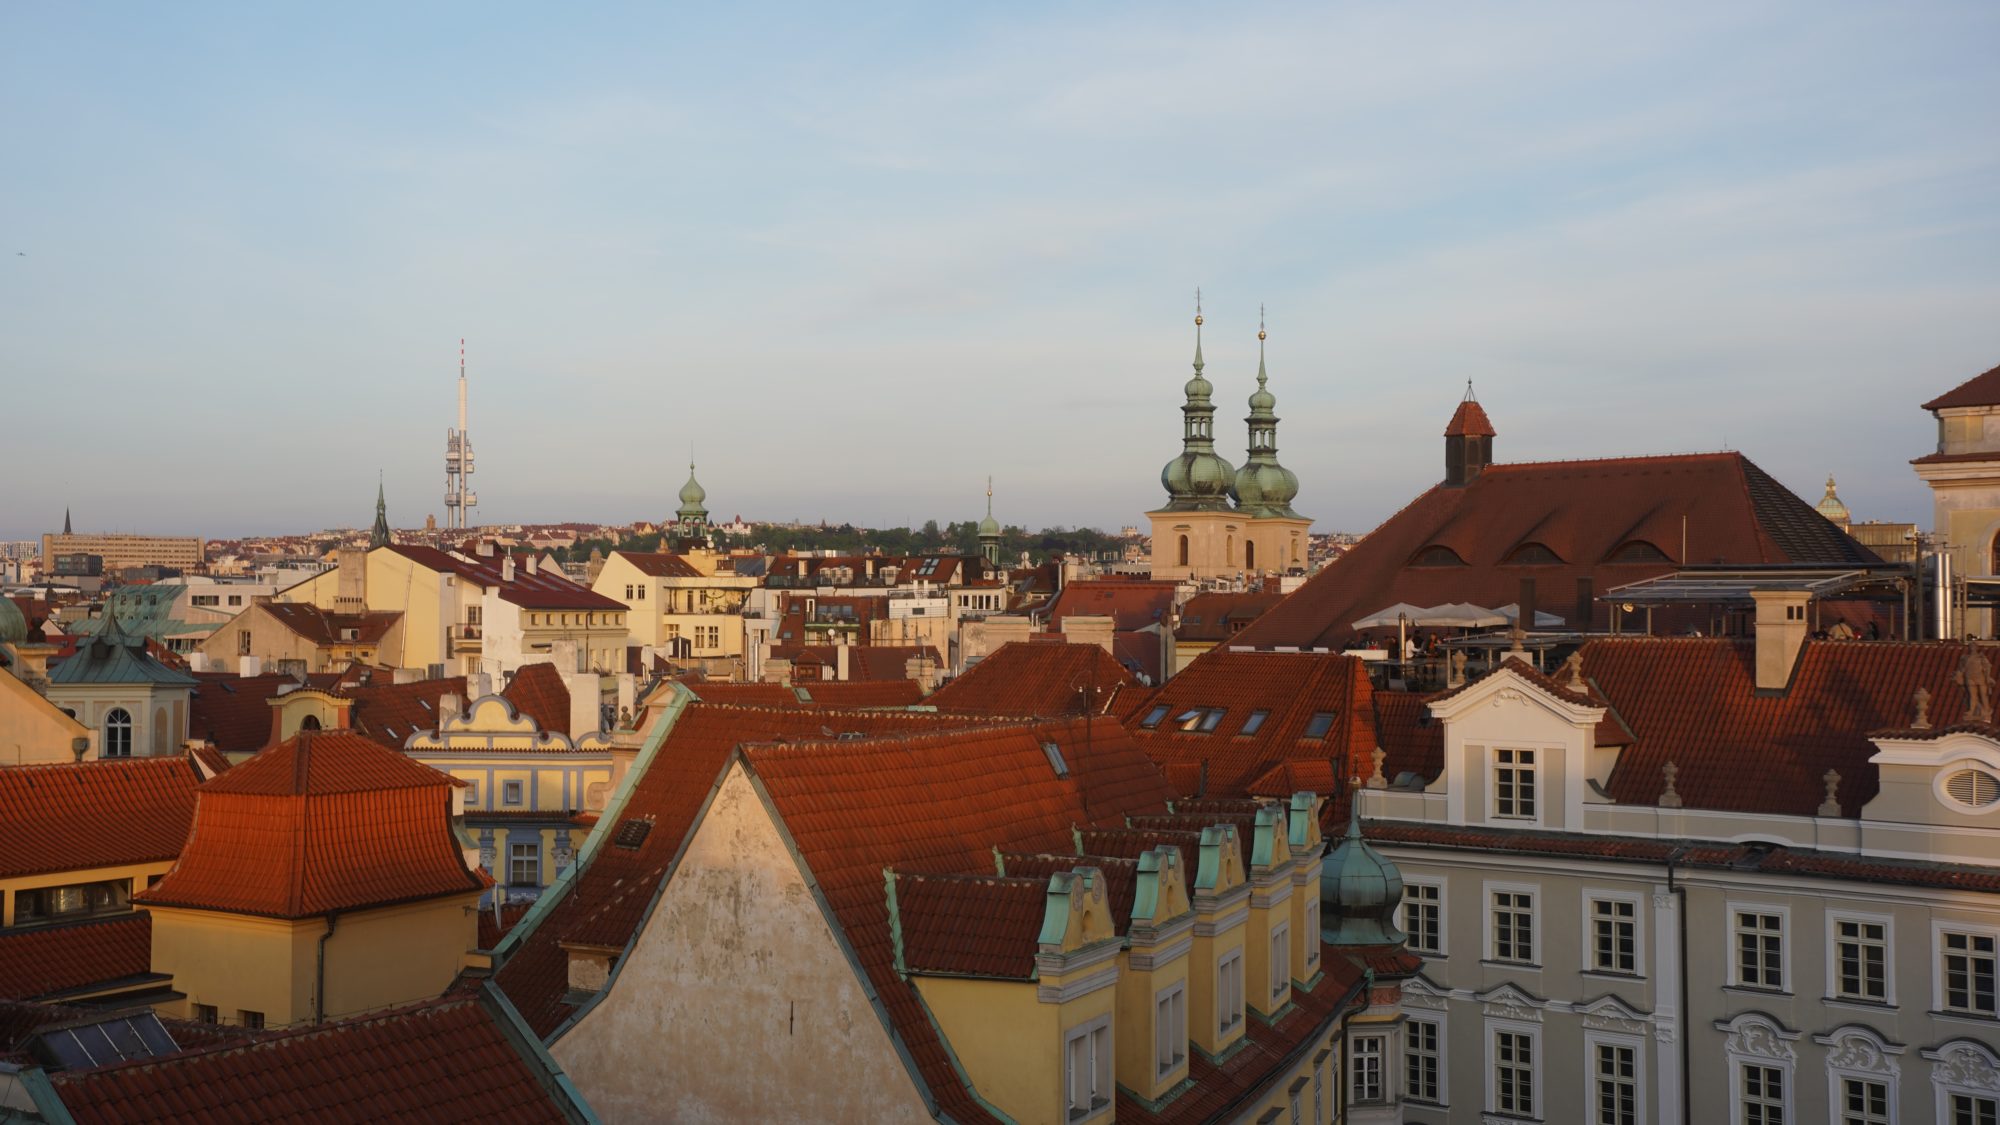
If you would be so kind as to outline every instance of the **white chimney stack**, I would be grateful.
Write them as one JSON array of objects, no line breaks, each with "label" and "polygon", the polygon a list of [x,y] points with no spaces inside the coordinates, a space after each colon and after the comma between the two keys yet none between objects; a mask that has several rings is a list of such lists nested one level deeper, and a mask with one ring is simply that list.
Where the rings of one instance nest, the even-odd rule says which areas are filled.
[{"label": "white chimney stack", "polygon": [[241,677],[248,678],[258,676],[261,672],[261,662],[259,657],[252,655],[244,655],[239,658],[239,673]]}]

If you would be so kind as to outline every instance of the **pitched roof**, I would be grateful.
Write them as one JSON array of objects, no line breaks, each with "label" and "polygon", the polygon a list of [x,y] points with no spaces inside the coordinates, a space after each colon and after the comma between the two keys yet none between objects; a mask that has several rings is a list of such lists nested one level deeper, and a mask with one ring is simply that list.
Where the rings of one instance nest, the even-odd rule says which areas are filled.
[{"label": "pitched roof", "polygon": [[569,733],[571,702],[570,692],[560,673],[552,663],[534,663],[521,666],[500,694],[515,706],[516,711],[534,720],[543,731]]},{"label": "pitched roof", "polygon": [[0,878],[164,861],[180,854],[193,819],[199,776],[186,756],[0,767]]},{"label": "pitched roof", "polygon": [[1276,591],[1207,591],[1196,594],[1182,605],[1174,631],[1175,639],[1185,641],[1225,641],[1281,601],[1286,595]]},{"label": "pitched roof", "polygon": [[75,651],[49,670],[50,683],[64,685],[93,684],[156,684],[166,686],[190,686],[195,682],[190,674],[172,666],[155,653],[157,646],[147,638],[121,631],[115,627],[78,641]]},{"label": "pitched roof", "polygon": [[642,573],[650,577],[703,578],[703,573],[687,561],[682,555],[669,553],[613,552],[626,560]]},{"label": "pitched roof", "polygon": [[[907,662],[912,659],[927,659],[933,668],[943,668],[945,663],[934,646],[844,645],[790,645],[774,647],[771,656],[792,660],[794,667],[817,665],[828,673],[837,668],[841,649],[848,651],[849,679],[842,683],[907,681]],[[827,681],[821,680],[801,685],[810,687]]]},{"label": "pitched roof", "polygon": [[1661,767],[1671,760],[1677,767],[1676,789],[1687,807],[1811,817],[1825,796],[1822,777],[1829,768],[1840,773],[1839,801],[1846,816],[1854,816],[1878,790],[1878,768],[1869,761],[1876,751],[1868,734],[1909,725],[1916,688],[1931,691],[1930,718],[1935,727],[1950,726],[1964,716],[1965,691],[1953,681],[1963,649],[1951,643],[1806,641],[1788,690],[1775,696],[1755,692],[1754,644],[1730,639],[1625,637],[1595,640],[1582,647],[1585,673],[1635,740],[1621,751],[1606,788],[1618,802],[1653,805],[1663,786]]},{"label": "pitched roof", "polygon": [[[1194,765],[1206,770],[1206,795],[1237,797],[1249,795],[1252,784],[1282,762],[1312,760],[1339,762],[1345,776],[1366,776],[1374,769],[1371,755],[1377,744],[1372,693],[1365,664],[1359,658],[1318,653],[1242,651],[1217,648],[1148,695],[1134,697],[1123,716],[1137,743],[1158,763]],[[1317,716],[1328,716],[1324,734],[1308,738]],[[1224,712],[1210,731],[1199,730],[1214,709]],[[1263,713],[1253,734],[1242,733],[1259,711]],[[1193,712],[1203,715],[1189,723],[1181,718]],[[1158,715],[1150,730],[1145,721]]]},{"label": "pitched roof", "polygon": [[53,1088],[77,1125],[281,1121],[312,1125],[359,1121],[424,1123],[461,1122],[559,1123],[584,1119],[579,1108],[562,1091],[547,1068],[515,1042],[499,1014],[478,998],[451,998],[375,1015],[271,1036],[249,1045],[227,1045],[50,1076]]},{"label": "pitched roof", "polygon": [[642,755],[624,805],[609,811],[590,847],[569,880],[544,896],[555,900],[506,958],[494,978],[538,1035],[548,1036],[574,1012],[563,1000],[567,987],[567,955],[559,944],[567,939],[622,949],[630,940],[733,749],[746,742],[827,737],[835,734],[933,730],[965,725],[968,720],[925,712],[875,711],[846,712],[800,705],[795,701],[784,709],[695,702],[680,714],[649,759]]},{"label": "pitched roof", "polygon": [[[448,693],[464,699],[467,679],[460,676],[399,683],[374,681],[338,689],[336,693],[352,702],[349,719],[350,729],[388,748],[400,751],[413,733],[437,729],[439,722],[437,708],[439,698]],[[567,730],[568,717],[566,708],[555,720],[556,726],[550,729]],[[545,716],[534,714],[537,723],[545,723]]]},{"label": "pitched roof", "polygon": [[151,915],[142,910],[114,917],[66,925],[0,931],[0,999],[30,1000],[54,997],[108,983],[144,976],[151,972]]},{"label": "pitched roof", "polygon": [[450,553],[413,545],[395,544],[378,549],[392,551],[437,572],[453,574],[487,589],[497,589],[501,598],[513,604],[532,609],[623,611],[628,608],[623,603],[595,593],[546,565],[530,572],[525,560],[516,560],[511,580],[505,574],[506,556]]},{"label": "pitched roof", "polygon": [[903,966],[914,972],[1027,980],[1035,978],[1037,943],[1046,910],[1048,879],[978,875],[929,875],[899,872],[893,875],[895,916],[890,920],[897,932]]},{"label": "pitched roof", "polygon": [[1059,623],[1068,616],[1111,616],[1114,620],[1114,628],[1119,631],[1132,631],[1157,626],[1164,629],[1173,608],[1177,587],[1176,583],[1132,580],[1082,580],[1069,583],[1052,601],[1047,611],[1050,631],[1059,631]]},{"label": "pitched roof", "polygon": [[921,687],[913,680],[898,679],[878,681],[819,681],[794,685],[770,683],[738,683],[722,681],[694,681],[683,684],[703,702],[789,709],[844,708],[899,708],[914,705],[922,699]]},{"label": "pitched roof", "polygon": [[[1400,601],[1420,606],[1464,602],[1491,608],[1520,602],[1522,580],[1534,579],[1539,609],[1582,627],[1581,609],[1602,625],[1609,611],[1593,599],[1612,587],[1670,572],[1684,563],[1862,565],[1881,560],[1738,452],[1490,466],[1464,487],[1433,486],[1237,635],[1238,645],[1339,647],[1353,635],[1352,623]],[[1591,595],[1591,604],[1579,606],[1580,590]]]},{"label": "pitched roof", "polygon": [[1012,642],[991,653],[927,697],[924,702],[941,710],[1022,716],[1053,717],[1106,712],[1125,690],[1136,688],[1136,680],[1099,645],[1037,642]]},{"label": "pitched roof", "polygon": [[1921,408],[1932,411],[1951,408],[2000,405],[2000,366],[1996,366],[1968,380],[1949,391],[1923,404]]},{"label": "pitched roof", "polygon": [[192,833],[174,868],[134,900],[144,904],[289,918],[299,918],[480,890],[485,881],[465,866],[451,824],[450,778],[348,731],[302,732],[201,786]]},{"label": "pitched roof", "polygon": [[[328,612],[310,603],[266,602],[257,607],[267,613],[275,622],[301,638],[317,646],[378,642],[404,615],[399,611],[370,611],[355,613]],[[350,630],[356,635],[350,637],[346,635]]]},{"label": "pitched roof", "polygon": [[188,731],[191,738],[204,739],[225,752],[252,753],[268,744],[272,729],[272,709],[269,701],[283,692],[299,687],[299,681],[288,674],[269,673],[248,677],[218,672],[195,673],[197,684],[190,701]]},{"label": "pitched roof", "polygon": [[1443,436],[1449,437],[1462,436],[1476,436],[1491,437],[1496,436],[1496,431],[1482,406],[1468,394],[1455,411]]}]

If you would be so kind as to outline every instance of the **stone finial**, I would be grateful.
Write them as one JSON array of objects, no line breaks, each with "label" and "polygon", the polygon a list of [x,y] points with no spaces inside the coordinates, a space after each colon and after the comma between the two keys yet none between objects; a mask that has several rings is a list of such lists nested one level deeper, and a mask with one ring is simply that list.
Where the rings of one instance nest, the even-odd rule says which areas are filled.
[{"label": "stone finial", "polygon": [[1919,686],[1914,693],[1913,701],[1915,713],[1914,719],[1911,725],[1912,729],[1921,730],[1930,729],[1931,725],[1928,712],[1931,694],[1926,688]]},{"label": "stone finial", "polygon": [[1526,633],[1523,623],[1518,618],[1510,631],[1510,647],[1507,654],[1516,656],[1527,657],[1524,645]]},{"label": "stone finial", "polygon": [[1465,676],[1465,670],[1468,660],[1467,654],[1461,648],[1452,651],[1448,658],[1448,668],[1447,687],[1452,688],[1463,686],[1466,681]]},{"label": "stone finial", "polygon": [[1661,768],[1663,786],[1657,801],[1658,807],[1679,809],[1684,806],[1676,787],[1678,768],[1674,762],[1668,761]]},{"label": "stone finial", "polygon": [[1837,792],[1841,778],[1837,771],[1830,769],[1822,777],[1825,787],[1825,798],[1815,814],[1821,817],[1837,817],[1843,814],[1837,798]]},{"label": "stone finial", "polygon": [[1565,662],[1564,668],[1568,675],[1568,680],[1565,686],[1571,691],[1579,693],[1587,693],[1588,687],[1583,675],[1583,659],[1579,650],[1571,653]]},{"label": "stone finial", "polygon": [[1373,770],[1367,781],[1367,788],[1383,789],[1387,787],[1388,781],[1383,770],[1386,752],[1379,746],[1372,751]]}]

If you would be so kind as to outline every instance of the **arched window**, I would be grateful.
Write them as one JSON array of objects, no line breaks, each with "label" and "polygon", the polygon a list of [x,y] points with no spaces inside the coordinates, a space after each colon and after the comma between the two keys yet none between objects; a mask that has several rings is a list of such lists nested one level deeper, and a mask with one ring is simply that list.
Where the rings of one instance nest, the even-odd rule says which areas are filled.
[{"label": "arched window", "polygon": [[102,739],[101,756],[107,758],[131,756],[132,750],[133,725],[130,713],[122,708],[114,708],[105,714],[102,725]]},{"label": "arched window", "polygon": [[317,731],[322,729],[322,725],[317,716],[308,714],[301,721],[299,725],[299,730],[304,731]]},{"label": "arched window", "polygon": [[1665,553],[1652,544],[1641,540],[1634,540],[1621,545],[1606,561],[1613,563],[1664,564],[1672,561]]},{"label": "arched window", "polygon": [[1189,566],[1189,537],[1184,534],[1178,537],[1178,565],[1184,567]]},{"label": "arched window", "polygon": [[1256,555],[1255,544],[1253,540],[1246,539],[1245,548],[1245,569],[1253,571],[1256,569]]},{"label": "arched window", "polygon": [[1560,565],[1563,560],[1551,549],[1544,544],[1530,542],[1520,546],[1506,559],[1507,565]]},{"label": "arched window", "polygon": [[1445,567],[1466,565],[1463,559],[1449,547],[1434,545],[1419,551],[1412,559],[1409,565],[1415,567]]}]

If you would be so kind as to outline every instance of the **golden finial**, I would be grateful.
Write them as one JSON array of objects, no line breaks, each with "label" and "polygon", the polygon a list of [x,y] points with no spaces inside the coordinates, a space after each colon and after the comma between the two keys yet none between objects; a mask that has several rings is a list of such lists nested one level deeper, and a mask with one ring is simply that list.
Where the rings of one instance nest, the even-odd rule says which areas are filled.
[{"label": "golden finial", "polygon": [[1265,306],[1260,302],[1260,320],[1258,338],[1261,342],[1266,339],[1265,322]]},{"label": "golden finial", "polygon": [[1196,297],[1197,309],[1194,323],[1198,327],[1203,324],[1203,320],[1201,308],[1201,292],[1198,286],[1196,293]]}]

